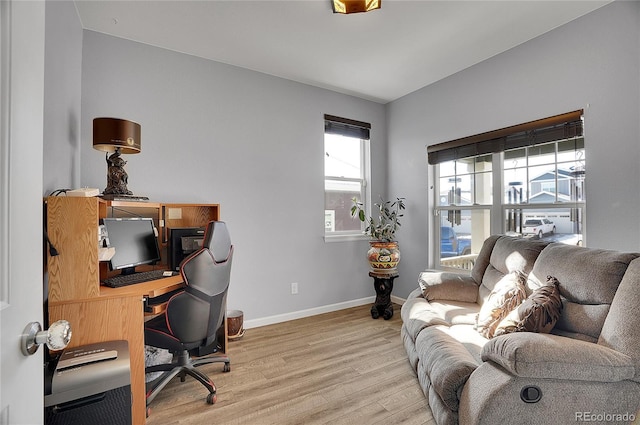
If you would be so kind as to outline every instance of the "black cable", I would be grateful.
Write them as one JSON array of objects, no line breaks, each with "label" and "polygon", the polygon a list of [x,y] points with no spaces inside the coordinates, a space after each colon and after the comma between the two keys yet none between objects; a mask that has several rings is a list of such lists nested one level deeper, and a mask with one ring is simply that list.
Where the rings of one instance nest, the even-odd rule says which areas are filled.
[{"label": "black cable", "polygon": [[49,252],[50,256],[57,256],[60,254],[59,253],[55,247],[51,242],[45,229],[44,231],[44,237],[49,246]]},{"label": "black cable", "polygon": [[49,196],[59,196],[63,194],[67,195],[66,194],[66,192],[72,190],[67,188],[63,188],[61,189],[57,189],[51,192]]},{"label": "black cable", "polygon": [[[48,236],[46,228],[46,224],[43,230],[45,240],[49,247],[49,252],[50,256],[54,257],[59,255],[59,253],[55,247],[51,242]],[[68,191],[72,189],[68,189],[62,188],[64,189],[57,189],[51,192],[49,196],[59,196],[63,194],[67,195],[66,194],[67,190]]]}]

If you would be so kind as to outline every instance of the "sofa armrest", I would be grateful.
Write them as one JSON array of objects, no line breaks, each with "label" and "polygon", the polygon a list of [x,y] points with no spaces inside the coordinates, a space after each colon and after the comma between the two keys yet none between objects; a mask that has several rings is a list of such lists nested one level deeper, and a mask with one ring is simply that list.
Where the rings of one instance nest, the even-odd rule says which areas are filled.
[{"label": "sofa armrest", "polygon": [[426,271],[419,274],[418,283],[422,291],[423,296],[427,301],[438,300],[445,300],[467,302],[476,302],[478,297],[478,285],[472,277],[468,275],[456,273],[436,271]]},{"label": "sofa armrest", "polygon": [[497,337],[490,340],[484,345],[481,355],[482,361],[491,361],[501,366],[512,374],[521,377],[578,380],[584,381],[615,382],[634,378],[635,370],[633,361],[629,356],[598,344],[555,335],[525,332],[518,332]]},{"label": "sofa armrest", "polygon": [[[638,400],[640,400],[640,383],[628,380],[613,382],[582,381],[555,379],[540,379],[515,376],[500,366],[492,362],[483,362],[472,374],[467,381],[461,394],[458,412],[459,423],[467,425],[526,424],[544,425],[577,424],[589,422],[583,418],[590,412],[606,413],[614,416],[619,413],[618,420],[613,419],[606,423],[627,424],[638,416]],[[541,399],[534,403],[524,403],[521,397],[523,388],[538,387],[541,392]],[[597,423],[602,424],[603,420],[590,420],[593,424]]]}]

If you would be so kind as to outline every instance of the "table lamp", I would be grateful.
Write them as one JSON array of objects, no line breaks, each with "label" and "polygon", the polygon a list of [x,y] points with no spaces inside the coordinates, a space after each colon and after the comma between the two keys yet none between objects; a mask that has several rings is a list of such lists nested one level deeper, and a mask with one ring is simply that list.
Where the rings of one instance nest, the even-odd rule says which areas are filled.
[{"label": "table lamp", "polygon": [[[106,118],[102,117],[93,119],[93,147],[95,149],[107,152],[106,156],[107,168],[107,186],[102,194],[107,195],[133,195],[133,192],[127,189],[128,176],[124,168],[126,162],[121,156],[121,154],[135,154],[141,152],[141,128],[140,124],[127,120],[115,118]],[[109,152],[114,152],[112,153],[109,157]]]}]

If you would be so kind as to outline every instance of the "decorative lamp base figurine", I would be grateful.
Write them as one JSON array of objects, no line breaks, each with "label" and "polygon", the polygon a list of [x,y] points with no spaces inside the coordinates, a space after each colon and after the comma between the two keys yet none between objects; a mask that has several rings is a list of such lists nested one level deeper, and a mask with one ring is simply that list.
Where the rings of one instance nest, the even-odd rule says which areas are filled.
[{"label": "decorative lamp base figurine", "polygon": [[377,295],[374,304],[371,308],[371,314],[372,318],[377,319],[381,316],[386,320],[389,320],[393,315],[393,306],[391,300],[391,295],[393,287],[393,280],[400,275],[397,273],[380,273],[372,271],[373,272],[369,272],[369,276],[374,278],[374,288]]},{"label": "decorative lamp base figurine", "polygon": [[127,189],[128,180],[128,175],[123,166],[127,163],[121,156],[123,154],[138,154],[141,150],[141,125],[132,121],[116,118],[101,117],[93,119],[93,148],[107,153],[106,159],[107,165],[107,186],[102,195],[113,196],[132,196],[134,193]]},{"label": "decorative lamp base figurine", "polygon": [[120,149],[117,149],[111,156],[107,156],[106,160],[108,168],[107,173],[107,186],[103,193],[106,195],[133,195],[133,192],[127,189],[128,175],[124,169],[124,166],[127,162],[120,156]]}]

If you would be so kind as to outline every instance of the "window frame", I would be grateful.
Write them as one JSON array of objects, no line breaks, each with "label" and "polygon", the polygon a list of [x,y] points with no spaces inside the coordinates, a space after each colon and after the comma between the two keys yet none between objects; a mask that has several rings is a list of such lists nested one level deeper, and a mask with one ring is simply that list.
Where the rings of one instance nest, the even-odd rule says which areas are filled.
[{"label": "window frame", "polygon": [[[503,234],[507,232],[507,218],[512,210],[518,210],[521,215],[526,211],[544,210],[556,210],[560,215],[568,213],[572,222],[577,221],[578,244],[583,244],[586,239],[586,207],[584,183],[584,167],[579,199],[558,202],[558,167],[568,161],[559,160],[558,153],[562,141],[583,138],[581,149],[584,153],[583,111],[579,110],[564,114],[460,139],[433,145],[427,147],[428,161],[431,170],[429,174],[433,179],[434,185],[432,213],[434,217],[431,223],[433,238],[429,241],[430,251],[430,264],[439,269],[451,269],[442,265],[441,240],[442,215],[451,212],[470,211],[487,210],[489,215],[489,234]],[[527,163],[529,158],[529,148],[555,142],[554,153],[554,192],[555,202],[530,203],[528,197],[521,202],[507,202],[507,194],[505,188],[505,168],[504,152],[519,148],[525,148]],[[474,168],[472,172],[466,171],[458,173],[458,166],[455,164],[453,176],[448,174],[441,176],[441,164],[481,157],[490,154],[492,158],[491,181],[492,200],[490,204],[477,202],[475,198],[478,171]],[[470,189],[473,197],[470,204],[441,204],[441,182],[444,177],[452,178],[456,181],[470,174],[472,185]],[[530,186],[529,175],[532,165],[526,164],[527,180],[523,185]],[[541,143],[531,142],[537,138]]]},{"label": "window frame", "polygon": [[[507,228],[508,210],[519,211],[524,222],[524,215],[526,211],[534,212],[543,211],[554,214],[561,214],[562,210],[567,210],[570,222],[577,222],[578,232],[578,245],[584,245],[586,238],[586,228],[585,224],[586,204],[584,178],[586,163],[582,165],[582,173],[580,189],[580,195],[575,198],[572,190],[570,200],[560,200],[561,194],[559,187],[559,175],[563,165],[587,161],[585,156],[581,154],[580,159],[569,161],[560,158],[559,151],[560,143],[570,140],[582,139],[582,144],[580,149],[574,148],[574,152],[582,151],[584,154],[584,135],[573,138],[561,139],[541,144],[542,145],[554,145],[553,153],[554,161],[542,165],[530,160],[531,156],[535,156],[535,152],[530,155],[530,151],[541,145],[535,145],[525,148],[525,163],[526,181],[521,185],[528,190],[521,202],[507,203],[505,199],[505,186],[501,188],[503,197],[501,202],[502,210],[502,233],[509,232]],[[532,183],[536,178],[531,176],[536,168],[553,165],[553,172],[554,176],[553,183],[555,189],[552,193],[554,198],[552,202],[532,202]],[[501,156],[502,177],[506,169],[513,169],[505,167],[504,151]],[[515,230],[517,233],[517,223],[514,223]],[[540,185],[540,194],[544,186]],[[542,220],[548,217],[536,217]],[[557,220],[553,223],[561,225]]]},{"label": "window frame", "polygon": [[[360,163],[361,177],[327,176],[325,170],[324,179],[324,187],[323,196],[326,196],[326,192],[327,181],[356,182],[360,184],[361,201],[364,205],[366,214],[369,215],[371,210],[371,192],[369,183],[371,179],[370,135],[370,124],[325,114],[324,120],[325,124],[325,130],[323,134],[323,148],[326,139],[327,131],[327,122],[338,123],[338,125],[346,127],[344,135],[333,130],[333,134],[339,134],[345,137],[349,137],[360,140]],[[349,230],[327,231],[326,224],[324,227],[323,237],[325,242],[338,242],[368,240],[369,239],[364,231],[365,227],[365,223],[360,222],[360,228],[357,230]],[[325,223],[327,210],[325,208]]]},{"label": "window frame", "polygon": [[[490,230],[488,234],[492,234],[494,229],[495,199],[496,174],[497,174],[495,153],[492,157],[492,168],[491,173],[492,185],[492,198],[493,202],[491,204],[474,202],[478,199],[474,196],[477,191],[475,187],[477,180],[474,176],[488,172],[483,170],[479,171],[474,170],[472,173],[461,173],[460,175],[472,174],[473,178],[473,186],[470,193],[474,193],[472,203],[468,204],[456,204],[440,205],[441,187],[440,163],[434,165],[433,168],[434,185],[433,230],[434,237],[431,241],[432,264],[438,269],[460,271],[465,271],[457,268],[443,266],[441,262],[442,258],[441,247],[441,226],[443,214],[447,214],[451,211],[462,215],[462,211],[469,211],[472,213],[480,211],[487,211],[489,215]],[[454,178],[458,176],[457,167],[455,168]]]}]

